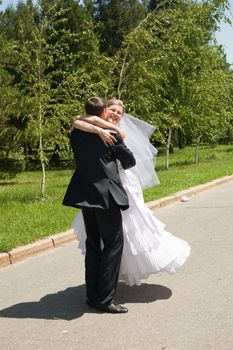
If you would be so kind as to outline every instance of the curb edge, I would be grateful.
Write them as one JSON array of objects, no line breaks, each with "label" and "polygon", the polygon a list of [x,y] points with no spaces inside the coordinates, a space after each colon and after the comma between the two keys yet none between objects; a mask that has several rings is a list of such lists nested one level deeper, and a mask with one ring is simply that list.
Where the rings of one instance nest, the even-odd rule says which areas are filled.
[{"label": "curb edge", "polygon": [[[60,233],[58,233],[53,235],[30,244],[29,244],[15,248],[10,251],[6,253],[0,253],[0,268],[8,266],[16,263],[17,262],[36,255],[42,252],[65,245],[72,242],[77,239],[72,228],[68,230]],[[180,199],[184,196],[190,197],[204,191],[231,181],[233,181],[233,175],[229,175],[222,178],[219,178],[204,184],[201,184],[178,192],[173,195],[171,195],[152,201],[146,203],[149,209],[154,210],[182,200]]]}]

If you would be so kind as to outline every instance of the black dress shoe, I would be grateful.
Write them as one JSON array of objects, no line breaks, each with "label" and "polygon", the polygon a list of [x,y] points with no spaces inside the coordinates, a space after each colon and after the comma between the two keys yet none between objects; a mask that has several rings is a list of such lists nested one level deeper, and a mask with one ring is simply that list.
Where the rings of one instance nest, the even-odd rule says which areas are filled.
[{"label": "black dress shoe", "polygon": [[112,303],[108,305],[96,304],[93,306],[97,309],[107,313],[114,313],[112,314],[121,313],[127,313],[128,311],[128,309],[127,308],[120,305],[118,304]]}]

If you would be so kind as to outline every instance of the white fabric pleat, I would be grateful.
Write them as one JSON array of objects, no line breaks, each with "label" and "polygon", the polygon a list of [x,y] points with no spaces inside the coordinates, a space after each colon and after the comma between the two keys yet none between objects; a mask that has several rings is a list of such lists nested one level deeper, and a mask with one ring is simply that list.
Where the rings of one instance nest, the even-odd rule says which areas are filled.
[{"label": "white fabric pleat", "polygon": [[[140,184],[133,172],[129,170],[120,170],[120,176],[124,187],[127,193],[129,200],[129,209],[122,212],[122,217],[124,241],[124,246],[119,279],[131,286],[141,284],[141,280],[149,277],[149,275],[163,271],[174,273],[183,265],[190,254],[190,247],[187,242],[176,237],[165,230],[165,225],[157,219],[152,211],[145,205]],[[79,247],[84,255],[85,253],[85,246],[86,234],[81,210],[79,211],[73,223],[74,230],[79,242]]]}]

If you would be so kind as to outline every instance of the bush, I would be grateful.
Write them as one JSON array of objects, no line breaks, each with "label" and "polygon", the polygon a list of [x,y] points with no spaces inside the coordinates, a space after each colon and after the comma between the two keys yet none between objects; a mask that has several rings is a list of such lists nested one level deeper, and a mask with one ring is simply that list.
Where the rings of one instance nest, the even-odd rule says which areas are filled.
[{"label": "bush", "polygon": [[10,179],[14,178],[17,174],[21,173],[25,168],[25,163],[24,159],[12,159],[8,158],[8,159],[0,157],[0,179]]}]

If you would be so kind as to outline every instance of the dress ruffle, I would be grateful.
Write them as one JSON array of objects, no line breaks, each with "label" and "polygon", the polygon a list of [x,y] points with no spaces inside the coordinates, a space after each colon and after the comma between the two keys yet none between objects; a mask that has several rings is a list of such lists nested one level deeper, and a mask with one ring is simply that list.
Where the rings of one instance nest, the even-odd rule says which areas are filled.
[{"label": "dress ruffle", "polygon": [[[129,209],[122,212],[122,217],[124,241],[124,247],[122,257],[119,279],[129,285],[140,285],[142,279],[146,279],[152,274],[157,273],[162,271],[166,271],[172,274],[176,272],[183,265],[190,254],[190,247],[187,242],[174,236],[165,230],[165,225],[155,217],[154,213],[145,205],[140,184],[136,177],[130,170],[120,170],[120,175],[122,183],[127,193],[129,200]],[[84,223],[81,210],[79,211],[73,223],[74,231],[79,241],[79,247],[84,255],[86,250],[85,244],[86,236]]]}]

